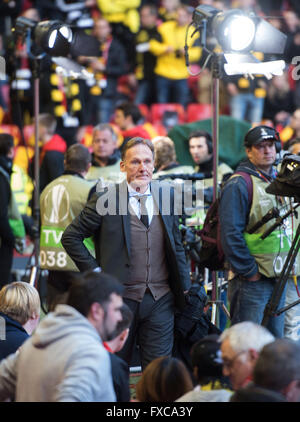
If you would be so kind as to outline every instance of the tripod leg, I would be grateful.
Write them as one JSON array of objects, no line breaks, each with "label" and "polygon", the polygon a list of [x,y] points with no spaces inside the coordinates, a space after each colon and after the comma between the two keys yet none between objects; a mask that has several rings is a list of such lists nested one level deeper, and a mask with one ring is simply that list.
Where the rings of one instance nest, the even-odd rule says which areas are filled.
[{"label": "tripod leg", "polygon": [[298,253],[300,246],[300,223],[298,226],[296,235],[294,239],[288,255],[278,281],[274,287],[274,289],[271,298],[265,308],[264,312],[264,316],[261,325],[266,326],[268,325],[270,317],[276,315],[276,311],[281,297],[283,293],[288,278],[292,271],[294,263]]}]

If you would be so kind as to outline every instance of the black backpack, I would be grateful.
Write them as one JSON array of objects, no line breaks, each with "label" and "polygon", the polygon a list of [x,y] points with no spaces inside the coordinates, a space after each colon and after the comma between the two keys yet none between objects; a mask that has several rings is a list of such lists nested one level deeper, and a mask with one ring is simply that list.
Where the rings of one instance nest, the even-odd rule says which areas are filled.
[{"label": "black backpack", "polygon": [[199,340],[210,334],[221,334],[221,330],[211,322],[208,316],[204,311],[208,298],[204,286],[198,282],[194,282],[185,296],[185,305],[182,311],[177,311],[175,314],[174,329],[174,341],[172,355],[182,360],[186,365],[188,369],[192,372],[192,368],[190,352],[193,345]]},{"label": "black backpack", "polygon": [[[220,198],[218,197],[211,205],[209,208],[205,218],[203,228],[199,233],[202,243],[199,256],[200,258],[200,267],[209,269],[210,270],[224,270],[225,258],[221,243],[220,221],[219,216],[219,212]],[[241,175],[245,180],[247,185],[249,206],[252,202],[253,193],[252,180],[250,174],[243,172],[237,172],[233,174]]]}]

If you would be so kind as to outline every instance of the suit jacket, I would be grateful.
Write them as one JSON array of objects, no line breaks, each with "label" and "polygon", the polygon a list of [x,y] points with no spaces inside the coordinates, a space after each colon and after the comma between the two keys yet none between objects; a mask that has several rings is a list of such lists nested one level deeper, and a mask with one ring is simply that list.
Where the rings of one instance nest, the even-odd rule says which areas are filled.
[{"label": "suit jacket", "polygon": [[[94,269],[100,266],[103,271],[116,277],[122,284],[128,279],[130,263],[130,212],[128,212],[128,192],[126,180],[120,184],[113,185],[109,189],[105,188],[102,192],[97,192],[93,195],[77,218],[67,227],[62,237],[62,245],[73,260],[80,271],[84,271]],[[167,261],[169,269],[169,283],[175,299],[175,305],[181,310],[184,305],[184,290],[188,290],[190,286],[190,277],[180,233],[178,216],[174,214],[174,190],[168,183],[155,181],[151,185],[151,191],[154,202],[158,208],[163,222],[166,252]],[[94,235],[96,258],[92,257],[83,243],[83,239]],[[170,210],[166,204],[165,197],[169,193]]]}]

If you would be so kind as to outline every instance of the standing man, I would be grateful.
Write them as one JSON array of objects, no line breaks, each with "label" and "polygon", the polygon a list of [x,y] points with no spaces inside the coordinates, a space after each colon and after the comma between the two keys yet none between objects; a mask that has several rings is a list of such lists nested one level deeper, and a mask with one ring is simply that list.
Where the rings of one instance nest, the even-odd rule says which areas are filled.
[{"label": "standing man", "polygon": [[[56,178],[62,175],[64,168],[64,155],[67,149],[67,143],[57,132],[56,134],[57,121],[56,117],[48,113],[44,113],[39,115],[38,119],[39,123],[39,142],[41,146],[40,153],[40,193],[44,189],[46,185]],[[34,176],[34,158],[33,156],[30,171]]]},{"label": "standing man", "polygon": [[[155,69],[156,79],[156,94],[158,103],[167,103],[172,102],[182,104],[183,107],[186,107],[189,101],[189,90],[188,81],[189,73],[186,65],[184,45],[186,39],[187,41],[190,63],[196,63],[200,60],[201,54],[201,50],[200,46],[196,46],[194,41],[198,39],[198,35],[191,37],[193,30],[188,27],[192,18],[189,8],[185,5],[180,5],[176,11],[176,19],[165,22],[158,27],[158,31],[161,37],[160,41],[154,38],[150,40],[150,52],[157,56],[157,60]],[[189,34],[186,36],[187,30]]]},{"label": "standing man", "polygon": [[[62,243],[67,252],[81,271],[98,268],[118,278],[125,287],[123,298],[134,314],[127,342],[119,355],[130,364],[135,340],[139,340],[142,368],[145,368],[148,363],[159,356],[171,355],[173,343],[174,319],[174,305],[181,309],[184,305],[184,292],[190,287],[190,279],[177,218],[174,214],[174,193],[171,188],[169,198],[164,197],[162,187],[156,182],[151,183],[154,166],[154,150],[152,142],[146,139],[136,137],[130,140],[125,146],[122,152],[121,170],[126,174],[126,181],[114,187],[116,191],[107,189],[94,195],[80,214],[70,225],[63,234]],[[95,234],[96,259],[92,257],[84,245],[82,240]],[[170,200],[170,209],[168,213],[161,212],[166,200]],[[104,205],[108,202],[108,208]]]},{"label": "standing man", "polygon": [[151,39],[161,40],[161,36],[158,32],[157,27],[158,12],[157,7],[153,4],[145,4],[140,10],[141,27],[135,38],[136,46],[136,67],[135,72],[138,83],[137,92],[135,98],[135,104],[145,104],[150,105],[156,102],[155,87],[155,75],[154,71],[156,63],[156,56],[149,51],[150,45],[149,43]]},{"label": "standing man", "polygon": [[11,189],[11,177],[14,152],[14,141],[12,135],[2,133],[4,134],[0,134],[0,196],[1,200],[0,215],[0,288],[12,281],[11,271],[13,262],[13,251],[15,246],[19,243],[19,252],[22,252],[25,240],[25,230],[21,216],[18,209],[14,194]]},{"label": "standing man", "polygon": [[[286,214],[289,205],[283,198],[266,193],[265,189],[276,176],[276,171],[273,166],[276,157],[276,153],[280,148],[278,134],[273,128],[266,126],[258,126],[248,132],[245,137],[244,142],[248,159],[236,169],[250,175],[252,195],[249,194],[249,187],[244,176],[235,175],[229,179],[222,191],[220,205],[220,216],[221,238],[223,249],[231,270],[229,276],[228,298],[230,302],[231,322],[233,324],[243,321],[251,321],[261,324],[265,308],[270,298],[289,251],[292,239],[294,235],[292,228],[296,226],[291,217],[285,219],[285,227],[274,230],[269,236],[262,240],[261,235],[275,222],[272,220],[263,225],[253,233],[249,233],[250,229],[257,223],[274,207],[280,210],[280,214]],[[284,327],[284,314],[274,317],[270,316],[268,328],[275,337],[283,337]],[[294,276],[300,274],[299,256],[296,261]],[[278,308],[284,307],[285,295],[284,290]]]},{"label": "standing man", "polygon": [[153,129],[152,125],[148,123],[144,123],[144,119],[137,105],[129,102],[124,102],[117,105],[115,110],[114,119],[115,123],[119,128],[123,137],[123,142],[120,149],[122,149],[129,140],[134,137],[142,137],[147,139],[151,139],[158,134],[152,130],[150,131],[149,125]]},{"label": "standing man", "polygon": [[118,182],[124,180],[124,176],[120,169],[121,156],[117,146],[117,135],[111,125],[103,123],[94,127],[92,138],[92,146],[93,150],[92,155],[92,164],[87,174],[86,178],[89,180],[95,180],[101,178],[105,181]]},{"label": "standing man", "polygon": [[0,401],[7,399],[13,399],[17,402],[112,402],[116,400],[112,379],[109,353],[105,349],[102,342],[110,340],[114,334],[117,324],[122,318],[121,312],[123,288],[115,278],[103,273],[87,272],[73,282],[67,304],[61,304],[44,318],[34,333],[23,345],[18,353],[11,355],[2,361],[0,367]]},{"label": "standing man", "polygon": [[107,20],[101,17],[95,21],[92,34],[99,43],[99,52],[97,56],[79,56],[79,62],[86,65],[89,71],[94,74],[94,78],[87,82],[89,89],[89,94],[87,100],[87,115],[92,116],[91,120],[87,123],[94,124],[95,122],[104,123],[108,123],[113,114],[115,103],[118,97],[117,86],[119,77],[125,74],[128,70],[126,52],[123,46],[116,38],[112,36],[112,32],[110,24]]},{"label": "standing man", "polygon": [[[64,230],[81,211],[85,205],[94,186],[95,182],[88,181],[84,178],[91,164],[91,155],[88,149],[84,146],[80,144],[74,144],[66,151],[65,168],[63,175],[57,178],[45,187],[40,197],[40,210],[41,226],[40,249],[40,261],[42,269],[47,269],[49,273],[47,284],[47,304],[49,310],[53,310],[56,304],[65,300],[66,294],[70,286],[71,279],[78,270],[73,261],[69,258],[61,244],[61,237]],[[94,254],[94,245],[92,239],[87,239],[86,244],[90,252]]]}]

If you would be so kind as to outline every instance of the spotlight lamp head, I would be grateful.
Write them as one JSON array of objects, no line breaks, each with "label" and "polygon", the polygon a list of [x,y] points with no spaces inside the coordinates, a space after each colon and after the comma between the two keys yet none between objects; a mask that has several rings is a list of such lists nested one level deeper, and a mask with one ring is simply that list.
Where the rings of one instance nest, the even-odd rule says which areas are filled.
[{"label": "spotlight lamp head", "polygon": [[67,56],[70,50],[73,37],[72,31],[70,27],[64,23],[56,20],[51,21],[47,20],[48,21],[37,22],[27,18],[19,17],[16,21],[14,31],[17,37],[27,38],[29,37],[30,41],[37,51],[41,53],[46,53],[52,56]]},{"label": "spotlight lamp head", "polygon": [[236,9],[232,9],[226,13],[218,13],[214,18],[212,24],[212,28],[220,45],[221,45],[224,52],[233,52],[240,53],[252,50],[256,31],[256,23],[255,19]]},{"label": "spotlight lamp head", "polygon": [[252,51],[257,51],[268,54],[281,54],[284,52],[287,36],[269,23],[261,18],[238,9],[229,10],[224,12],[207,5],[200,5],[194,11],[192,20],[193,24],[196,28],[203,28],[203,22],[207,22],[207,29],[211,34],[215,36],[224,53],[244,53]]},{"label": "spotlight lamp head", "polygon": [[72,32],[71,28],[67,25],[58,21],[44,21],[39,23],[38,23],[34,30],[34,37],[36,45],[51,56],[66,56],[69,52],[72,40]]}]

